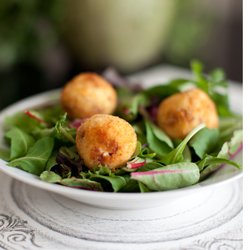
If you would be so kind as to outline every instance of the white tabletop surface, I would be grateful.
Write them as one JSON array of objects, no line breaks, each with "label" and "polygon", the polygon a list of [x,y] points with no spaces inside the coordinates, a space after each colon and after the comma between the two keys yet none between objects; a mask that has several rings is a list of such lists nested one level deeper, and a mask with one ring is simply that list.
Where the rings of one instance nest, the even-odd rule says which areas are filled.
[{"label": "white tabletop surface", "polygon": [[[111,250],[136,249],[150,250],[161,249],[182,250],[187,249],[191,250],[243,249],[243,214],[242,178],[214,188],[208,189],[204,192],[179,199],[163,206],[140,210],[108,210],[89,206],[53,193],[36,188],[16,180],[0,172],[0,249],[12,250],[27,249],[58,249],[62,250],[75,249]],[[156,80],[160,82],[177,77],[186,76],[190,72],[163,65],[148,71],[134,75],[133,79],[144,81],[145,85]],[[242,89],[233,85],[230,91],[242,91]],[[241,105],[240,100],[232,100],[237,102]]]}]

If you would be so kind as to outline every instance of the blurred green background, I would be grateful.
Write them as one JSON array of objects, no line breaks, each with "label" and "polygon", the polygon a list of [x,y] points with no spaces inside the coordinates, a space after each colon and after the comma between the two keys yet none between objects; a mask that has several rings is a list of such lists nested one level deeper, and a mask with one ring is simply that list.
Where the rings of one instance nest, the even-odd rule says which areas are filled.
[{"label": "blurred green background", "polygon": [[212,0],[208,1],[192,0],[89,0],[52,0],[48,1],[40,0],[1,0],[0,5],[0,110],[5,107],[25,97],[44,91],[61,87],[73,76],[83,71],[93,71],[100,73],[109,66],[115,67],[121,74],[125,75],[163,63],[189,68],[189,61],[194,58],[201,60],[206,67],[206,72],[218,66],[224,69],[229,79],[242,82],[242,1],[228,0]]}]

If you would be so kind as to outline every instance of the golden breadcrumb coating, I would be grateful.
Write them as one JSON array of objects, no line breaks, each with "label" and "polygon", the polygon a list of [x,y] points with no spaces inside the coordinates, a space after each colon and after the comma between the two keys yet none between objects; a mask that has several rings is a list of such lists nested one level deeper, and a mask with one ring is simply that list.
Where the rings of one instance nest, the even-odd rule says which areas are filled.
[{"label": "golden breadcrumb coating", "polygon": [[75,77],[65,85],[62,91],[61,96],[61,105],[63,109],[67,114],[68,118],[72,119],[81,118],[86,118],[96,114],[112,114],[115,110],[117,103],[117,95],[115,90],[112,85],[100,76],[94,73],[81,73]]},{"label": "golden breadcrumb coating", "polygon": [[118,117],[110,115],[103,114],[95,115],[88,119],[78,128],[76,138],[76,144],[79,155],[83,159],[85,164],[88,168],[92,169],[100,164],[103,166],[107,165],[112,171],[119,167],[125,164],[131,157],[135,150],[137,143],[137,137],[135,132],[133,128],[129,123],[122,119]]},{"label": "golden breadcrumb coating", "polygon": [[203,123],[206,123],[206,126],[211,129],[217,128],[219,124],[219,118],[217,112],[215,103],[211,99],[205,92],[200,89],[196,88],[181,93],[177,93],[165,99],[160,103],[157,116],[157,121],[160,128],[172,139],[184,139],[194,128]]}]

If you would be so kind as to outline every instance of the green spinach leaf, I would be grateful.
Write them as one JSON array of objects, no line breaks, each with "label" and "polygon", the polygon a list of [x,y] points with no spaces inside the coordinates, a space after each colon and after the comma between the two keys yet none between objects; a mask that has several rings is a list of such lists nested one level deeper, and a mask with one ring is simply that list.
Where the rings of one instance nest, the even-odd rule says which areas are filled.
[{"label": "green spinach leaf", "polygon": [[191,131],[181,143],[173,150],[164,157],[158,161],[166,165],[172,164],[180,162],[184,161],[183,160],[183,152],[187,144],[192,137],[199,131],[205,127],[205,124],[201,124]]},{"label": "green spinach leaf", "polygon": [[29,148],[27,155],[13,160],[8,164],[7,165],[9,166],[18,167],[28,172],[36,175],[40,175],[44,170],[47,162],[52,152],[54,145],[54,139],[49,137],[46,137],[42,139],[37,141],[34,145],[34,146]]},{"label": "green spinach leaf", "polygon": [[234,161],[223,158],[215,157],[209,155],[205,155],[205,157],[201,160],[196,163],[199,168],[200,172],[201,171],[207,166],[211,164],[227,164],[232,165],[239,169],[242,169],[242,166]]},{"label": "green spinach leaf", "polygon": [[11,141],[11,146],[10,157],[9,161],[11,161],[15,159],[23,156],[27,154],[29,148],[33,146],[35,144],[35,140],[33,137],[22,130],[16,127],[15,127],[6,132],[5,137]]},{"label": "green spinach leaf", "polygon": [[[160,140],[155,134],[154,126],[152,126],[152,123],[147,120],[145,120],[146,132],[147,142],[149,143],[149,147],[152,151],[161,156],[164,156],[170,152],[172,148],[169,145],[166,141],[165,142],[166,137],[164,137]],[[158,130],[157,130],[156,134],[159,135]],[[168,143],[168,140],[167,141]]]},{"label": "green spinach leaf", "polygon": [[92,174],[89,178],[89,180],[96,181],[102,183],[104,181],[110,183],[114,192],[118,192],[121,189],[125,187],[127,183],[125,179],[121,176],[112,176],[114,177],[102,175]]},{"label": "green spinach leaf", "polygon": [[208,154],[212,152],[216,146],[218,142],[219,134],[218,129],[213,129],[211,130],[207,128],[204,128],[201,130],[196,134],[193,137],[190,141],[189,144],[194,150],[195,152],[199,157],[201,159],[203,158],[205,154]]}]

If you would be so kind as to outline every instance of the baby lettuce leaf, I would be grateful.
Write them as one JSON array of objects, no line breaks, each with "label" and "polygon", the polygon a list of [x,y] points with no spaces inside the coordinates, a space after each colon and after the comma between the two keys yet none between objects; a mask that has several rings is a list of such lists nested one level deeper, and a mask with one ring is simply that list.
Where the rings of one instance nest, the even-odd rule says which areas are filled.
[{"label": "baby lettuce leaf", "polygon": [[51,170],[63,177],[68,176],[70,172],[70,175],[75,177],[79,177],[81,172],[87,170],[87,169],[83,164],[83,160],[79,158],[75,160],[74,158],[72,159],[63,154],[59,152],[58,152],[56,157],[56,161],[57,165],[54,166]]},{"label": "baby lettuce leaf", "polygon": [[178,90],[178,92],[182,91],[182,87],[192,83],[192,81],[187,79],[174,79],[167,83],[167,86],[171,87]]},{"label": "baby lettuce leaf", "polygon": [[[149,99],[153,97],[157,97],[158,98],[158,102],[176,93],[180,92],[177,87],[181,84],[183,84],[182,80],[181,79],[179,83],[178,81],[179,84],[172,84],[168,83],[169,84],[163,85],[155,86],[144,91],[148,98]],[[186,80],[183,81],[186,83]]]},{"label": "baby lettuce leaf", "polygon": [[69,128],[67,125],[68,121],[66,120],[67,118],[67,113],[61,116],[61,117],[57,122],[55,126],[51,128],[46,128],[34,131],[33,134],[36,139],[40,139],[46,137],[54,137],[56,140],[56,144],[59,148],[59,146],[63,146],[68,143],[73,144],[71,143],[75,144],[76,129],[74,128]]},{"label": "baby lettuce leaf", "polygon": [[141,150],[141,142],[139,141],[137,141],[137,145],[135,150],[133,154],[130,159],[132,159],[136,157],[140,154]]},{"label": "baby lettuce leaf", "polygon": [[10,157],[10,151],[11,150],[7,149],[0,148],[0,159],[3,159],[5,161],[9,161]]},{"label": "baby lettuce leaf", "polygon": [[193,148],[197,156],[201,159],[203,158],[205,154],[207,154],[211,153],[216,146],[218,142],[218,140],[219,134],[218,129],[213,129],[211,130],[207,128],[203,128],[203,129],[193,136],[189,143],[189,146]]},{"label": "baby lettuce leaf", "polygon": [[143,158],[154,158],[156,155],[156,153],[154,153],[150,152],[148,148],[146,147],[144,147],[144,149],[143,147],[138,155],[138,157]]},{"label": "baby lettuce leaf", "polygon": [[92,174],[103,175],[114,177],[115,175],[115,173],[110,170],[108,166],[105,166],[99,165],[95,167],[94,168],[92,171],[88,171],[88,172],[91,176]]},{"label": "baby lettuce leaf", "polygon": [[60,183],[62,181],[62,177],[54,172],[52,171],[43,171],[40,176],[40,179],[43,181],[51,183]]},{"label": "baby lettuce leaf", "polygon": [[164,156],[170,152],[172,148],[169,144],[171,144],[167,138],[167,136],[165,136],[160,139],[158,138],[159,134],[159,130],[154,128],[157,126],[153,126],[153,125],[150,121],[146,120],[145,119],[146,132],[147,142],[149,143],[149,147],[152,151],[161,156]]},{"label": "baby lettuce leaf", "polygon": [[189,146],[187,144],[184,149],[182,154],[183,156],[183,161],[188,162],[192,162],[192,154]]},{"label": "baby lettuce leaf", "polygon": [[52,166],[53,168],[56,164],[57,165],[56,159],[58,152],[57,150],[53,150],[50,157],[49,158],[46,164],[45,169],[45,170],[49,170],[48,171],[52,169]]},{"label": "baby lettuce leaf", "polygon": [[35,140],[33,137],[22,130],[16,127],[14,127],[7,132],[6,131],[5,138],[11,141],[10,157],[9,161],[11,161],[15,159],[23,156],[27,154],[29,148],[31,147],[35,144]]},{"label": "baby lettuce leaf", "polygon": [[216,105],[219,116],[231,116],[232,114],[230,110],[229,109],[228,86],[225,76],[225,74],[222,69],[217,69],[213,70],[209,75],[205,77],[203,74],[203,71],[204,67],[202,63],[197,60],[192,60],[191,63],[191,68],[194,76],[194,80],[193,83],[198,87],[207,93],[215,103]]},{"label": "baby lettuce leaf", "polygon": [[242,115],[235,115],[232,117],[220,117],[219,126],[219,128],[220,136],[225,137],[223,136],[228,135],[232,136],[233,132],[238,129],[242,129],[243,124]]},{"label": "baby lettuce leaf", "polygon": [[141,144],[145,144],[147,143],[146,132],[144,122],[138,122],[140,123],[135,123],[131,124],[134,129],[137,136],[137,140],[141,142]]},{"label": "baby lettuce leaf", "polygon": [[183,160],[183,152],[187,144],[192,137],[199,131],[205,127],[205,124],[201,124],[198,126],[190,132],[180,144],[173,150],[164,157],[158,161],[166,165],[172,164],[180,162],[184,161]]},{"label": "baby lettuce leaf", "polygon": [[146,95],[142,92],[137,94],[136,94],[133,98],[132,102],[126,105],[126,108],[128,108],[129,113],[133,118],[133,119],[137,118],[137,116],[139,112],[139,107],[142,106],[147,107],[149,105],[149,101]]},{"label": "baby lettuce leaf", "polygon": [[23,169],[23,170],[36,175],[40,175],[44,170],[47,162],[52,152],[54,145],[54,139],[49,137],[42,138],[44,139],[39,140],[35,143],[33,147],[30,147],[26,155],[22,157],[13,160],[8,164],[6,165],[16,167]]},{"label": "baby lettuce leaf", "polygon": [[74,145],[70,147],[65,147],[65,146],[60,148],[59,151],[60,153],[65,155],[66,156],[71,159],[75,159],[75,160],[79,159],[79,153],[78,155],[76,145]]},{"label": "baby lettuce leaf", "polygon": [[89,180],[100,182],[103,185],[101,186],[107,187],[107,181],[110,184],[114,192],[118,192],[121,189],[125,187],[127,183],[125,179],[121,176],[112,176],[114,177],[109,176],[94,174],[89,177]]},{"label": "baby lettuce leaf", "polygon": [[195,83],[199,88],[208,93],[209,87],[208,88],[208,83],[204,76],[203,75],[203,71],[204,67],[202,63],[197,60],[192,60],[190,64],[191,68],[194,78]]},{"label": "baby lettuce leaf", "polygon": [[40,139],[46,137],[53,137],[60,141],[65,142],[70,142],[74,144],[75,144],[76,129],[67,127],[67,113],[66,113],[63,115],[59,117],[61,118],[57,121],[55,126],[51,128],[45,128],[38,130],[34,131],[33,134],[36,139]]},{"label": "baby lettuce leaf", "polygon": [[131,121],[135,119],[134,115],[130,113],[130,107],[129,105],[132,101],[135,94],[134,95],[133,91],[128,88],[122,87],[117,87],[116,90],[118,98],[118,104],[115,113],[120,117],[128,121]]},{"label": "baby lettuce leaf", "polygon": [[141,93],[134,94],[131,90],[123,88],[117,88],[118,102],[117,109],[116,111],[117,115],[126,120],[130,122],[135,120],[137,117],[139,113],[139,106],[147,106],[150,104],[150,100],[144,92],[139,92]]},{"label": "baby lettuce leaf", "polygon": [[211,79],[214,83],[220,83],[225,81],[226,77],[225,73],[222,69],[218,68],[216,70],[215,68],[212,72],[211,71],[209,75]]},{"label": "baby lettuce leaf", "polygon": [[126,186],[123,188],[118,191],[120,192],[140,192],[140,187],[139,189],[138,181],[130,179]]},{"label": "baby lettuce leaf", "polygon": [[44,128],[38,121],[25,114],[24,112],[17,112],[15,115],[6,117],[5,120],[5,129],[6,131],[11,129],[13,127],[17,127],[23,131],[29,134],[33,132],[34,131]]},{"label": "baby lettuce leaf", "polygon": [[139,189],[138,181],[130,179],[130,175],[128,175],[127,179],[125,174],[124,176],[123,174],[123,176],[126,180],[127,182],[126,186],[125,187],[120,189],[119,192],[140,192],[140,187]]},{"label": "baby lettuce leaf", "polygon": [[54,101],[50,103],[49,103],[43,107],[41,108],[29,110],[26,110],[24,113],[31,117],[32,119],[36,120],[42,125],[46,127],[49,127],[55,125],[58,120],[59,120],[61,115],[63,115],[63,111],[61,106]]},{"label": "baby lettuce leaf", "polygon": [[41,113],[41,118],[46,121],[51,123],[52,124],[56,124],[56,123],[64,113],[63,112],[61,105],[57,105],[59,104],[55,105],[54,105],[48,108],[45,108],[38,111]]},{"label": "baby lettuce leaf", "polygon": [[173,143],[172,140],[168,137],[170,136],[167,136],[165,132],[157,126],[151,122],[150,121],[150,125],[154,134],[159,140],[165,142],[172,150],[174,146],[173,147]]},{"label": "baby lettuce leaf", "polygon": [[70,178],[66,178],[61,181],[60,184],[71,187],[76,188],[81,188],[89,190],[99,191],[103,191],[102,185],[98,182],[87,179],[83,179],[72,177]]},{"label": "baby lettuce leaf", "polygon": [[215,164],[219,163],[220,165],[223,164],[229,164],[234,166],[239,169],[242,169],[242,166],[234,161],[223,158],[215,157],[209,155],[205,155],[205,157],[201,160],[196,163],[199,168],[200,172],[201,171],[207,166],[211,164]]},{"label": "baby lettuce leaf", "polygon": [[102,191],[103,191],[103,189],[100,183],[86,179],[76,178],[74,177],[62,179],[60,175],[58,175],[52,171],[45,171],[40,175],[40,179],[43,181],[51,183],[56,183],[74,188],[81,188],[89,190]]},{"label": "baby lettuce leaf", "polygon": [[39,129],[32,131],[32,134],[36,140],[42,139],[42,138],[50,136],[54,130],[54,127],[50,128],[47,128]]},{"label": "baby lettuce leaf", "polygon": [[[243,136],[243,130],[236,130],[235,132],[234,130],[233,136],[230,140],[224,143],[220,151],[217,156],[219,158],[230,159],[242,148]],[[215,171],[220,167],[221,167],[221,163],[213,163],[206,167],[201,173],[201,180],[202,180],[208,176],[210,174]],[[242,166],[238,167],[241,168],[241,167]]]},{"label": "baby lettuce leaf", "polygon": [[[186,145],[184,149],[182,154],[183,156],[183,161],[187,162],[191,162],[192,160],[192,155],[189,145]],[[176,147],[183,141],[179,139],[175,139],[174,141],[173,139],[174,147]]]},{"label": "baby lettuce leaf", "polygon": [[148,188],[152,190],[158,191],[162,191],[180,188],[192,185],[198,182],[200,177],[199,169],[197,165],[192,163],[181,162],[183,163],[178,163],[165,166],[150,171],[144,172],[135,172],[131,173],[131,178],[138,181],[142,183]]},{"label": "baby lettuce leaf", "polygon": [[25,113],[26,114],[32,118],[38,121],[41,125],[45,127],[49,127],[53,126],[52,124],[42,119],[40,114],[39,112],[35,110],[33,111],[26,110],[24,111]]},{"label": "baby lettuce leaf", "polygon": [[152,192],[152,190],[151,190],[142,183],[140,182],[138,182],[139,188],[141,193],[150,192]]},{"label": "baby lettuce leaf", "polygon": [[230,140],[233,136],[234,131],[242,129],[243,125],[243,121],[241,116],[235,116],[233,117],[226,117],[220,118],[219,135],[219,140],[217,145],[217,149],[216,151],[217,153],[221,150],[222,146],[225,142]]},{"label": "baby lettuce leaf", "polygon": [[63,141],[67,141],[71,142],[75,144],[76,129],[74,128],[69,128],[64,126],[64,124],[66,121],[67,117],[67,113],[66,112],[56,124],[54,129],[50,136],[53,136],[58,139]]},{"label": "baby lettuce leaf", "polygon": [[121,176],[115,175],[115,173],[110,170],[107,166],[103,166],[99,165],[92,170],[90,170],[86,173],[82,172],[81,173],[80,175],[84,178],[88,178],[90,180],[100,182],[104,190],[108,191],[112,191],[117,192],[124,187],[125,187],[127,182],[125,178]]}]

